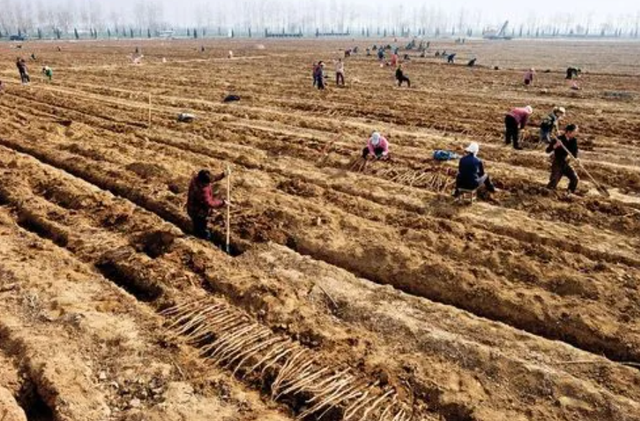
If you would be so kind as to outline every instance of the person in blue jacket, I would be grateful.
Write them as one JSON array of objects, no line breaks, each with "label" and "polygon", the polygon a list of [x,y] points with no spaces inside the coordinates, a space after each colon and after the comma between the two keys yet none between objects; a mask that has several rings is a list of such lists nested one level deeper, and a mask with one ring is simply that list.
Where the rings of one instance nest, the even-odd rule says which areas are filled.
[{"label": "person in blue jacket", "polygon": [[454,197],[458,197],[460,193],[459,189],[474,190],[484,185],[490,193],[495,193],[496,190],[489,177],[485,172],[482,161],[477,157],[479,150],[479,144],[473,141],[465,150],[466,154],[459,162],[459,171],[456,180],[456,188],[454,193]]}]

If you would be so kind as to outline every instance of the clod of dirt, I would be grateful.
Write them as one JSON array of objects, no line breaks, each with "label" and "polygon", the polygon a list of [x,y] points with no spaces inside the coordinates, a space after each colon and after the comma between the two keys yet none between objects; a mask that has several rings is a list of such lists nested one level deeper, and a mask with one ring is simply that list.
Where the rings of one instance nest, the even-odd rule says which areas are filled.
[{"label": "clod of dirt", "polygon": [[160,178],[164,178],[168,175],[168,171],[163,167],[159,165],[140,162],[135,162],[124,167],[128,170],[133,172],[144,179]]},{"label": "clod of dirt", "polygon": [[22,408],[19,406],[15,399],[12,395],[7,389],[0,387],[0,415],[2,415],[0,420],[5,421],[27,421],[26,415]]},{"label": "clod of dirt", "polygon": [[240,157],[239,157],[237,161],[238,163],[239,164],[244,166],[250,169],[258,169],[261,167],[260,163],[256,160],[248,156],[244,155]]},{"label": "clod of dirt", "polygon": [[241,215],[232,224],[233,231],[239,234],[241,238],[250,240],[256,242],[274,242],[280,244],[287,244],[290,235],[284,230],[281,217],[278,216],[279,211],[268,210],[258,216],[248,215]]},{"label": "clod of dirt", "polygon": [[289,179],[280,183],[277,187],[280,191],[281,190],[286,193],[302,197],[316,197],[320,196],[321,192],[317,186],[307,183],[298,179]]},{"label": "clod of dirt", "polygon": [[179,194],[186,193],[188,190],[189,183],[189,179],[185,177],[179,177],[170,181],[167,186],[170,191],[175,194]]},{"label": "clod of dirt", "polygon": [[155,258],[159,257],[169,252],[176,238],[176,234],[164,231],[152,231],[154,232],[145,233],[136,238],[134,245],[138,251],[142,251],[150,257]]}]

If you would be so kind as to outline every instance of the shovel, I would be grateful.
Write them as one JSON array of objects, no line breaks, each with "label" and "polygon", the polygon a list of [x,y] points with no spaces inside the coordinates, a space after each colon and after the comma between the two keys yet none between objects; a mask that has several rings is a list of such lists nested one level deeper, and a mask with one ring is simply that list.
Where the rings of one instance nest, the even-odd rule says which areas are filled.
[{"label": "shovel", "polygon": [[231,170],[230,166],[227,166],[227,203],[228,201],[226,216],[226,246],[225,250],[227,254],[230,254],[230,215],[231,205],[230,186],[230,182]]},{"label": "shovel", "polygon": [[[572,153],[568,150],[564,144],[560,140],[560,144],[562,147],[573,160],[578,163],[578,165],[582,170],[590,179],[596,187],[601,194],[606,197],[610,197],[610,194],[606,188],[595,180],[582,164],[581,161],[574,157]],[[555,140],[558,141],[558,139]]]}]

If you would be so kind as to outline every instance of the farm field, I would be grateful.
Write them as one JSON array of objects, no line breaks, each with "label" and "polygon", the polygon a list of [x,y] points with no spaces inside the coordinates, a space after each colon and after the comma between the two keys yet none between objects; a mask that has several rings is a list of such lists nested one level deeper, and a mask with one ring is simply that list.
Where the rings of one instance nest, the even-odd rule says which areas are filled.
[{"label": "farm field", "polygon": [[[0,96],[0,421],[46,421],[159,420],[399,420],[490,421],[565,420],[640,421],[640,188],[639,43],[558,41],[468,42],[432,41],[431,50],[458,51],[458,64],[450,65],[432,56],[412,59],[403,65],[413,87],[395,88],[392,71],[364,53],[378,39],[246,40],[29,42],[20,50],[0,43],[0,78],[6,85]],[[532,105],[535,125],[556,105],[567,108],[566,122],[580,125],[581,162],[612,194],[606,199],[582,172],[577,195],[564,198],[565,178],[556,193],[546,189],[550,164],[542,146],[529,143],[522,152],[503,145],[503,117],[512,107]],[[193,238],[185,206],[189,180],[201,167],[219,171],[231,165],[231,254],[224,253],[225,213],[213,219],[214,244]],[[436,163],[431,157],[436,148],[461,152],[470,141],[480,142],[480,156],[500,192],[465,206],[450,198],[458,162]],[[392,162],[374,162],[358,173],[351,166],[372,131],[381,131],[391,142]],[[331,61],[356,44],[361,51],[345,60],[347,87],[334,87]],[[327,61],[328,89],[322,93],[311,86],[312,62]],[[14,63],[17,55],[27,58],[33,52],[38,60],[29,63],[33,84],[21,87]],[[563,77],[568,65],[582,67],[581,91],[570,91]],[[525,68],[536,67],[537,82],[526,89],[521,82]],[[53,83],[46,83],[37,72],[45,63],[54,69]],[[134,66],[128,57],[138,46],[145,58]],[[197,116],[190,124],[175,120],[182,111]],[[240,102],[222,103],[227,94],[239,94]],[[479,63],[472,69],[464,64],[474,55]],[[221,196],[227,195],[224,181],[217,187]]]}]

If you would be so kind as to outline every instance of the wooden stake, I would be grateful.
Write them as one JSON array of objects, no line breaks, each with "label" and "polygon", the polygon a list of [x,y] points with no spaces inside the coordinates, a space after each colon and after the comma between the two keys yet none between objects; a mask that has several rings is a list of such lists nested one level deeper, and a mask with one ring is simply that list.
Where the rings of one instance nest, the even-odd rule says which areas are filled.
[{"label": "wooden stake", "polygon": [[230,188],[230,179],[231,171],[230,166],[227,165],[227,199],[228,205],[227,203],[226,226],[226,251],[228,255],[230,252],[230,207],[231,203]]}]

